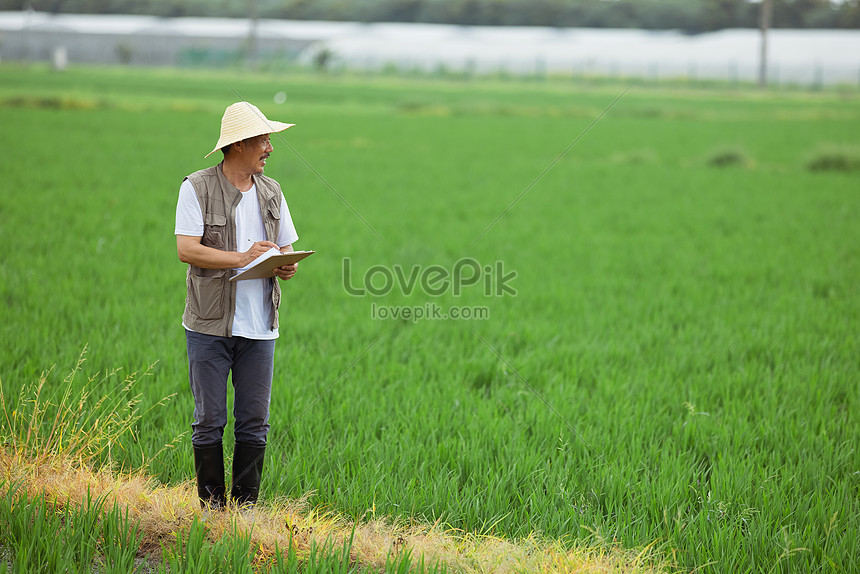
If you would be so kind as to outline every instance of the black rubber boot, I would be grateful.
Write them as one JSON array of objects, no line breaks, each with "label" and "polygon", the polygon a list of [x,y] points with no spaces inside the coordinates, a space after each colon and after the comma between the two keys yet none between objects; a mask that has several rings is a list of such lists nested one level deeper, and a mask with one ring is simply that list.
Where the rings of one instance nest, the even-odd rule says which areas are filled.
[{"label": "black rubber boot", "polygon": [[221,441],[217,444],[203,447],[194,446],[195,470],[197,481],[198,494],[202,508],[223,509],[226,505],[226,491],[224,475],[223,447]]},{"label": "black rubber boot", "polygon": [[233,480],[231,492],[231,497],[234,504],[240,507],[253,506],[257,501],[261,482],[264,459],[265,447],[240,443],[236,443],[233,460]]}]

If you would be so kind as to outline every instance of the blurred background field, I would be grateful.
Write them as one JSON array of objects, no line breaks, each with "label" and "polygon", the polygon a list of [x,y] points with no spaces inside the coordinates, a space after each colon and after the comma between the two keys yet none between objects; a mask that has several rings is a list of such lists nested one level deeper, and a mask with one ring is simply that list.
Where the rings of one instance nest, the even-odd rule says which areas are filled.
[{"label": "blurred background field", "polygon": [[[185,269],[176,256],[172,219],[182,176],[209,165],[223,107],[242,98],[256,103],[268,117],[298,124],[277,139],[266,172],[281,182],[301,238],[295,247],[319,251],[285,287],[264,492],[270,499],[315,493],[311,503],[355,517],[377,514],[511,537],[536,533],[552,539],[656,547],[682,571],[852,572],[860,569],[858,320],[860,316],[860,101],[852,91],[754,92],[720,84],[708,90],[649,83],[635,84],[567,154],[562,153],[631,85],[619,82],[409,79],[388,75],[263,74],[73,67],[60,74],[41,67],[0,66],[0,121],[4,142],[0,237],[6,247],[0,269],[0,377],[7,397],[52,366],[55,389],[88,345],[86,371],[140,370],[157,361],[141,388],[144,407],[178,392],[166,406],[155,409],[114,456],[129,469],[144,464],[167,484],[187,480],[193,472],[190,443],[150,458],[190,426],[192,409],[181,324]],[[515,296],[485,297],[478,287],[436,297],[420,293],[357,297],[346,293],[343,260],[349,257],[354,284],[374,265],[451,265],[462,256],[515,271]],[[487,321],[382,321],[371,318],[371,305],[429,304],[488,306]]]}]

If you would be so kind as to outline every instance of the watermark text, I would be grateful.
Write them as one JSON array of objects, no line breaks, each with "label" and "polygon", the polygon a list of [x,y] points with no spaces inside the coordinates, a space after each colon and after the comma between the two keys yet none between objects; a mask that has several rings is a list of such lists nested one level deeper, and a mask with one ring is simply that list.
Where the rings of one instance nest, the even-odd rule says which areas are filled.
[{"label": "watermark text", "polygon": [[416,322],[424,320],[487,320],[490,316],[490,309],[485,306],[452,306],[446,309],[434,302],[429,302],[422,305],[413,306],[379,305],[375,303],[371,303],[371,318],[375,320],[399,320]]},{"label": "watermark text", "polygon": [[397,291],[407,296],[417,291],[432,296],[441,296],[448,293],[458,297],[467,289],[481,289],[484,296],[493,297],[516,296],[517,291],[511,284],[517,277],[517,271],[506,271],[502,261],[497,261],[493,264],[483,265],[473,258],[463,258],[456,261],[450,269],[440,265],[432,265],[426,266],[414,265],[408,269],[400,265],[374,265],[365,270],[361,277],[353,277],[352,262],[350,258],[343,258],[343,287],[349,295],[360,297],[368,295],[381,296]]}]

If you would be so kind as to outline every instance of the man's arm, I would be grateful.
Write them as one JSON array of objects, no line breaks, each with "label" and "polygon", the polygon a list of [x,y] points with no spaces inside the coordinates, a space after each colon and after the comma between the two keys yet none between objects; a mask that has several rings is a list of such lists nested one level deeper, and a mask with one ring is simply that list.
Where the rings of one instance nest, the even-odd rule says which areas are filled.
[{"label": "man's arm", "polygon": [[239,268],[247,265],[255,259],[273,247],[277,248],[277,244],[267,241],[260,241],[255,243],[245,252],[235,252],[223,251],[202,245],[200,236],[176,235],[178,256],[181,261],[200,268],[219,269]]}]

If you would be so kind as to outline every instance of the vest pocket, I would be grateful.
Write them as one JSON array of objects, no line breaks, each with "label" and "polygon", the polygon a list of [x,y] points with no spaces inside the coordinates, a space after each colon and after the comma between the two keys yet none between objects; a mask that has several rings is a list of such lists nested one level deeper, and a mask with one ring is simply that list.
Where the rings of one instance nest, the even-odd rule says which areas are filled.
[{"label": "vest pocket", "polygon": [[224,314],[223,304],[224,294],[224,272],[215,276],[202,276],[192,275],[189,293],[192,299],[192,308],[200,319],[208,320],[221,318]]},{"label": "vest pocket", "polygon": [[227,219],[225,215],[217,213],[206,213],[204,220],[204,232],[201,240],[201,244],[218,249],[224,250],[226,247],[226,236],[225,232],[227,223]]},{"label": "vest pocket", "polygon": [[269,202],[267,207],[270,217],[278,220],[281,218],[280,211],[280,197],[274,197]]}]

